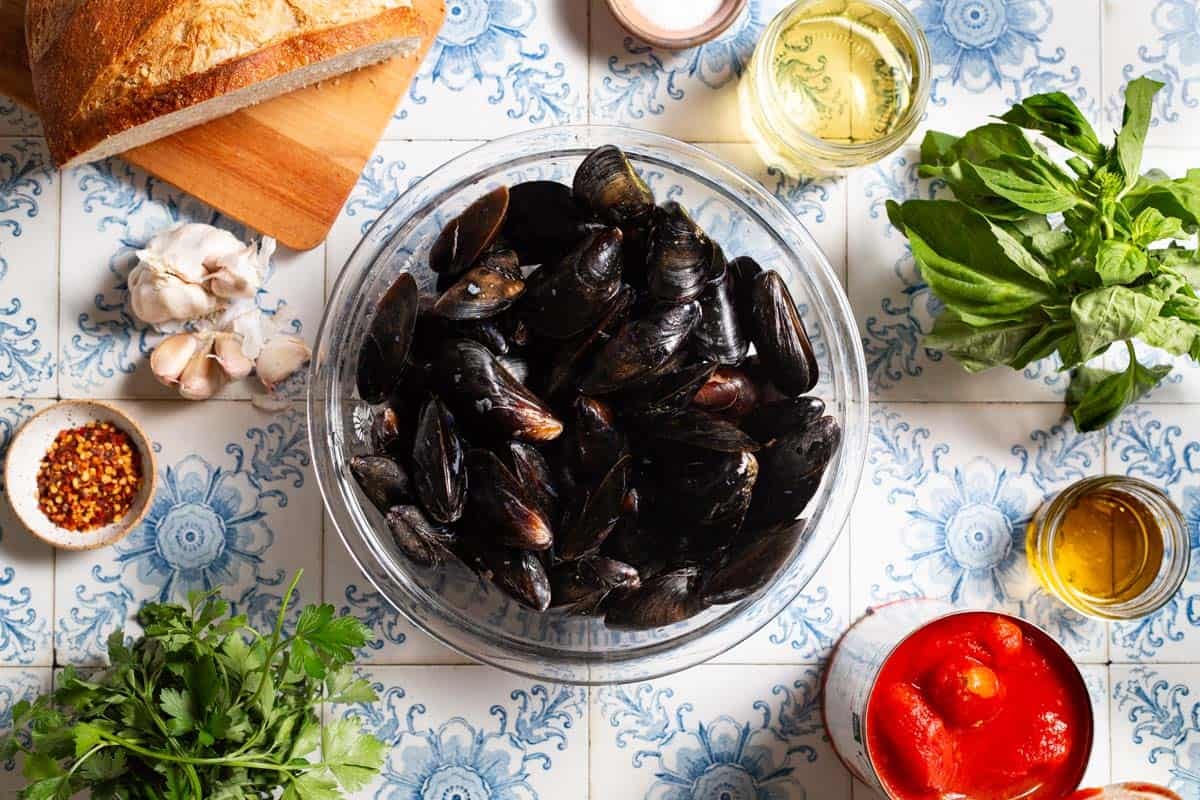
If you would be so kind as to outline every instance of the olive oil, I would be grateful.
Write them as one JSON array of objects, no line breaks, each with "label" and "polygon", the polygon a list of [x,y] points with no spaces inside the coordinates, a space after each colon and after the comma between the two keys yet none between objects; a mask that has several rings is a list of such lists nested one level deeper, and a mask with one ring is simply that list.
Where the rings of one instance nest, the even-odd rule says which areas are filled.
[{"label": "olive oil", "polygon": [[1046,587],[1069,605],[1085,613],[1106,618],[1126,618],[1150,612],[1146,608],[1170,598],[1186,570],[1189,550],[1185,525],[1177,509],[1161,492],[1142,482],[1121,478],[1097,478],[1085,480],[1054,498],[1036,514],[1030,526],[1027,548],[1031,566]]},{"label": "olive oil", "polygon": [[740,89],[743,119],[750,135],[769,164],[790,166],[794,172],[838,170],[880,159],[905,140],[919,120],[927,94],[923,72],[928,69],[928,51],[919,28],[905,9],[890,0],[804,0],[789,7],[772,23],[756,51],[750,69]]}]

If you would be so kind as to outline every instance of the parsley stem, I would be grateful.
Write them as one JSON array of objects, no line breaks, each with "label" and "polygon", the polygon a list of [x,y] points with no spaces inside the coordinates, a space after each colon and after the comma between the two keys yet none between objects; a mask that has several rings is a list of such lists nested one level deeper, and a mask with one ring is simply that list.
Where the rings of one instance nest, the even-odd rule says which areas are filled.
[{"label": "parsley stem", "polygon": [[[101,734],[105,742],[122,747],[136,754],[150,759],[193,766],[223,766],[272,771],[293,774],[293,768],[287,765],[268,762],[241,760],[232,760],[224,757],[212,758],[203,758],[171,754],[142,747],[112,734],[106,732]],[[85,758],[96,750],[109,744],[98,745],[83,758]],[[305,769],[313,767],[306,763]]]}]

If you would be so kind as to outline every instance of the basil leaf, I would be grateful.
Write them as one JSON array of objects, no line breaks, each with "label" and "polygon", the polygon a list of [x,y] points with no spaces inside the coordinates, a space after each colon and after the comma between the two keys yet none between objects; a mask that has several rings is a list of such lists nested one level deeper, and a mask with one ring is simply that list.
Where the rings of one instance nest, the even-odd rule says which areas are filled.
[{"label": "basil leaf", "polygon": [[1152,319],[1158,316],[1164,301],[1150,296],[1140,291],[1121,286],[1111,286],[1090,291],[1076,297],[1072,304],[1072,313],[1083,359],[1087,361],[1103,352],[1114,342],[1136,337]]},{"label": "basil leaf", "polygon": [[1176,317],[1200,326],[1200,299],[1185,295],[1177,294],[1166,301],[1161,312],[1163,316]]},{"label": "basil leaf", "polygon": [[1018,127],[1009,124],[991,123],[974,129],[960,137],[934,131],[927,133],[921,145],[922,170],[930,166],[947,165],[959,161],[966,161],[974,163],[986,163],[996,158],[1010,156],[1034,157],[1037,153],[1025,134]]},{"label": "basil leaf", "polygon": [[976,327],[966,324],[954,313],[943,313],[937,320],[933,329],[922,342],[925,347],[946,352],[957,360],[971,373],[980,372],[998,366],[1009,364],[1044,325],[1039,321],[1015,323],[1009,322],[983,327]]},{"label": "basil leaf", "polygon": [[1025,210],[1039,214],[1061,213],[1075,207],[1081,199],[1069,178],[1054,168],[1048,168],[1037,159],[1023,160],[1012,157],[1004,157],[994,160],[987,165],[968,163],[964,164],[964,174],[975,178],[994,194]]},{"label": "basil leaf", "polygon": [[1145,344],[1161,349],[1175,356],[1189,355],[1197,347],[1197,340],[1200,335],[1200,327],[1195,323],[1175,317],[1161,316],[1150,321],[1139,337]]},{"label": "basil leaf", "polygon": [[1145,141],[1153,116],[1153,101],[1156,94],[1166,85],[1145,76],[1132,81],[1126,87],[1122,129],[1118,133],[1114,150],[1117,164],[1125,178],[1125,185],[1132,188],[1138,181]]},{"label": "basil leaf", "polygon": [[1039,131],[1055,142],[1099,164],[1105,160],[1108,151],[1100,142],[1093,128],[1074,102],[1062,91],[1031,96],[1014,106],[1000,118],[1005,121],[1027,129]]},{"label": "basil leaf", "polygon": [[1096,270],[1104,286],[1111,286],[1119,284],[1130,284],[1150,270],[1149,258],[1143,249],[1127,242],[1110,240],[1102,243],[1097,256]]},{"label": "basil leaf", "polygon": [[1065,346],[1070,347],[1067,340],[1075,340],[1075,336],[1073,323],[1069,321],[1043,323],[1038,333],[1026,341],[1022,346],[1013,356],[1009,362],[1010,367],[1017,370],[1023,369],[1030,364],[1048,357]]},{"label": "basil leaf", "polygon": [[1122,200],[1123,207],[1135,218],[1148,209],[1155,209],[1165,217],[1178,219],[1186,232],[1195,233],[1200,227],[1200,169],[1190,169],[1184,177],[1172,179],[1160,170],[1152,170],[1140,177]]},{"label": "basil leaf", "polygon": [[1077,429],[1082,432],[1090,432],[1100,430],[1116,419],[1126,407],[1138,401],[1171,372],[1171,365],[1165,365],[1148,368],[1141,365],[1131,354],[1130,366],[1124,371],[1117,372],[1088,368],[1080,368],[1075,372],[1068,394],[1068,402],[1076,403],[1073,416]]},{"label": "basil leaf", "polygon": [[1018,244],[1009,235],[1003,244],[997,237],[999,230],[980,215],[955,202],[914,200],[903,204],[888,202],[889,218],[908,238],[923,277],[938,297],[967,324],[982,327],[1000,322],[1020,322],[1026,319],[1029,310],[1053,299],[1057,291],[1045,276],[1045,270],[1030,254],[1016,262],[1009,254]]},{"label": "basil leaf", "polygon": [[1184,238],[1182,221],[1173,217],[1165,217],[1158,209],[1151,207],[1146,207],[1139,212],[1132,222],[1130,231],[1132,240],[1138,245],[1145,246],[1164,240]]}]

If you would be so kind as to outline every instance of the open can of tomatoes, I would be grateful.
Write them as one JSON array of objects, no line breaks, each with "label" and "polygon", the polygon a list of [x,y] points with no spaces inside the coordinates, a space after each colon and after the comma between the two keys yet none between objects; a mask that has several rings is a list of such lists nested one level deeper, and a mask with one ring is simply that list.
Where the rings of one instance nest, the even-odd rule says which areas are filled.
[{"label": "open can of tomatoes", "polygon": [[1078,668],[1060,645],[1038,627],[1011,615],[982,611],[956,611],[944,601],[917,599],[887,604],[871,611],[848,631],[836,647],[825,677],[824,708],[826,730],[839,757],[857,778],[892,800],[934,800],[945,797],[1019,797],[1023,800],[1062,800],[1080,785],[1092,751],[1094,719],[1087,688]]}]

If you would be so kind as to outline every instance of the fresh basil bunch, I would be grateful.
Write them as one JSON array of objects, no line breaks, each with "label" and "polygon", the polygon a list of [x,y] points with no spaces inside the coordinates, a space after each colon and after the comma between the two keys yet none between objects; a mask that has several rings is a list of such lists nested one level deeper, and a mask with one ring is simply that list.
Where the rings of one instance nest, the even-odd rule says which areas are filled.
[{"label": "fresh basil bunch", "polygon": [[[922,143],[920,175],[946,182],[956,200],[917,200],[887,204],[890,221],[907,236],[923,278],[945,307],[924,345],[951,354],[973,373],[1005,364],[1017,370],[1057,352],[1064,370],[1074,370],[1068,396],[1079,431],[1100,430],[1169,374],[1171,366],[1144,367],[1136,358],[1133,340],[1200,361],[1200,252],[1181,243],[1200,229],[1200,169],[1174,180],[1158,170],[1140,174],[1143,149],[1160,83],[1142,77],[1127,86],[1123,125],[1111,147],[1103,144],[1076,105],[1063,93],[1038,94],[1013,107],[1002,118],[959,137],[931,131]],[[1127,370],[1115,372],[1083,366],[1115,344],[1125,344],[1131,357]],[[1072,152],[1064,167],[1028,139],[1023,129],[1035,131]]]},{"label": "fresh basil bunch", "polygon": [[18,796],[27,800],[65,800],[86,789],[95,800],[237,800],[279,797],[283,800],[336,800],[367,785],[382,767],[385,745],[349,718],[320,722],[320,704],[374,702],[377,698],[370,685],[353,675],[354,650],[364,644],[369,633],[356,618],[336,616],[330,604],[304,607],[290,636],[283,630],[289,603],[299,579],[298,573],[284,597],[273,632],[259,633],[241,616],[227,617],[229,607],[215,592],[191,595],[189,608],[168,604],[147,604],[139,615],[146,634],[129,646],[120,630],[108,639],[110,666],[93,678],[83,678],[68,666],[50,694],[14,705],[15,732],[0,740],[0,759],[24,752],[27,785]]}]

